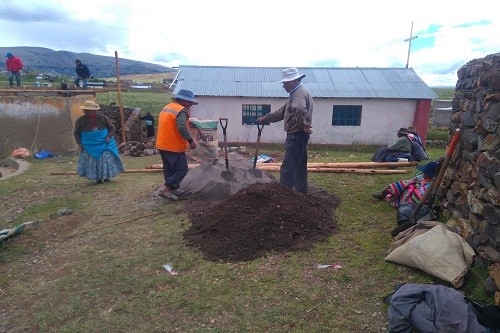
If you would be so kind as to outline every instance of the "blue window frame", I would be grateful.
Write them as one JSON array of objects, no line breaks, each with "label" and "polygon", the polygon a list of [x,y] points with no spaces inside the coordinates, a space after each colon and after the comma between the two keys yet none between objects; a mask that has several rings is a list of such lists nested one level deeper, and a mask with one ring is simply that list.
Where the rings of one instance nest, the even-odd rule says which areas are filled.
[{"label": "blue window frame", "polygon": [[332,126],[360,126],[361,121],[362,107],[361,105],[333,105],[332,122]]},{"label": "blue window frame", "polygon": [[[270,105],[259,105],[243,104],[242,107],[242,123],[243,125],[247,125],[256,124],[256,119],[261,116],[263,116],[269,113],[270,113],[271,107]],[[267,125],[269,124],[268,122]]]}]

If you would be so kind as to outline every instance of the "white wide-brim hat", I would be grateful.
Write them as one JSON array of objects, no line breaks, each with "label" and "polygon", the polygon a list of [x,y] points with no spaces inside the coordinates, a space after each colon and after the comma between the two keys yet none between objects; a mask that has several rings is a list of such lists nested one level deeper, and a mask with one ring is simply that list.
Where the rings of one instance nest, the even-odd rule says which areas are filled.
[{"label": "white wide-brim hat", "polygon": [[278,82],[284,83],[282,82],[287,82],[292,81],[297,79],[301,79],[307,75],[303,74],[300,74],[297,68],[293,67],[291,68],[287,68],[283,70],[282,71],[282,75],[283,79]]},{"label": "white wide-brim hat", "polygon": [[80,109],[87,110],[95,111],[100,110],[100,105],[93,101],[85,101],[83,105],[79,107]]}]

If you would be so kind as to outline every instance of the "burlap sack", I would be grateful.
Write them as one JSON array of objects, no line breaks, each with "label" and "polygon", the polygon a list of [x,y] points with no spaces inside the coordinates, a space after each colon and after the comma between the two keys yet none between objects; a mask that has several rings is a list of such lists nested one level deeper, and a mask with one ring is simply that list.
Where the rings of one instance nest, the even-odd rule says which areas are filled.
[{"label": "burlap sack", "polygon": [[408,235],[411,239],[405,243],[403,238],[398,240],[400,246],[391,246],[392,251],[386,256],[385,260],[391,262],[397,263],[417,268],[452,284],[456,288],[460,287],[467,272],[473,260],[475,253],[471,246],[459,235],[453,232],[445,224],[439,224],[424,232],[413,237],[411,232]]}]

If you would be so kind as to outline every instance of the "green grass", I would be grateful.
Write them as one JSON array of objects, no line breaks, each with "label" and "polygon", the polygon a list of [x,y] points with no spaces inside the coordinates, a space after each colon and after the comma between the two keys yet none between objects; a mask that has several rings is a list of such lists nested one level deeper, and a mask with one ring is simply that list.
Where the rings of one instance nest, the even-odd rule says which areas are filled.
[{"label": "green grass", "polygon": [[438,99],[451,100],[454,98],[455,89],[453,88],[440,88],[434,87],[433,90],[438,96],[437,100]]},{"label": "green grass", "polygon": [[[419,270],[383,261],[392,240],[389,232],[396,226],[396,210],[387,204],[373,201],[370,195],[394,180],[413,176],[416,168],[409,168],[408,175],[373,175],[310,173],[310,182],[339,197],[342,203],[333,213],[340,229],[325,242],[315,245],[311,250],[264,257],[249,262],[229,263],[206,261],[200,252],[185,245],[182,234],[191,225],[181,203],[156,204],[151,193],[163,183],[161,174],[123,174],[107,185],[86,186],[87,181],[77,176],[51,176],[52,171],[68,172],[75,170],[76,155],[43,160],[27,159],[32,163],[30,169],[21,175],[0,182],[0,229],[36,219],[45,220],[38,229],[28,230],[0,245],[0,308],[4,309],[1,323],[24,331],[57,332],[344,332],[382,331],[387,319],[387,308],[381,301],[399,283],[442,283]],[[310,145],[309,150],[310,162],[350,162],[369,161],[376,148],[368,146],[334,147]],[[123,105],[138,106],[156,115],[169,100],[170,95],[144,92],[127,92],[123,94]],[[486,272],[484,268],[472,268],[462,288],[471,298],[491,304],[491,297],[485,295],[482,287]],[[126,169],[136,169],[162,162],[158,156],[138,158],[121,156]],[[140,219],[72,237],[67,235],[105,226],[149,213],[164,213],[158,216]],[[98,103],[118,102],[116,92],[97,93]],[[282,145],[264,145],[261,152],[271,155],[282,154]],[[315,265],[335,262],[343,265],[341,270],[318,270]],[[49,225],[68,228],[51,232],[41,242],[38,237]],[[52,218],[52,214],[65,207],[75,211],[71,216]],[[161,266],[170,261],[179,275],[173,277],[165,273]],[[444,156],[444,148],[427,148],[432,160]]]},{"label": "green grass", "polygon": [[[165,212],[165,215],[131,222],[70,238],[55,236],[41,245],[35,244],[37,231],[27,231],[0,246],[0,288],[5,295],[0,301],[0,307],[6,309],[4,324],[46,331],[69,332],[79,331],[134,332],[169,331],[192,332],[361,332],[374,323],[382,328],[386,320],[386,307],[381,301],[397,283],[440,283],[436,279],[418,270],[383,261],[391,241],[390,232],[395,225],[396,210],[386,204],[373,201],[369,195],[402,175],[310,174],[310,182],[338,196],[342,204],[333,212],[340,229],[337,233],[308,251],[288,253],[239,263],[210,262],[203,259],[201,253],[186,246],[181,233],[190,226],[179,202],[156,207],[151,204],[151,192],[161,184],[161,174],[123,174],[108,186],[84,186],[85,180],[75,176],[57,178],[49,175],[50,171],[68,171],[74,169],[76,157],[33,161],[32,167],[22,175],[5,180],[0,189],[0,198],[4,209],[23,206],[24,212],[6,214],[15,217],[12,224],[42,218],[48,223],[64,223],[74,217],[51,220],[50,215],[63,207],[69,207],[83,220],[71,227],[71,232],[86,230],[152,212]],[[338,161],[368,161],[373,152],[364,147],[336,149],[326,147],[310,146],[311,162]],[[485,271],[473,270],[468,276],[465,286],[468,294],[481,301],[489,299],[480,291]],[[121,157],[127,169],[160,162],[157,156],[143,158]],[[314,269],[317,263],[335,263],[343,265],[339,271]],[[179,275],[174,278],[160,268],[167,262],[172,262]],[[428,148],[433,159],[442,156],[444,149]],[[271,154],[281,152],[280,148],[268,150]],[[416,171],[411,167],[408,178]]]},{"label": "green grass", "polygon": [[447,128],[434,128],[430,127],[427,136],[427,140],[442,140],[447,142],[449,138],[449,129]]}]

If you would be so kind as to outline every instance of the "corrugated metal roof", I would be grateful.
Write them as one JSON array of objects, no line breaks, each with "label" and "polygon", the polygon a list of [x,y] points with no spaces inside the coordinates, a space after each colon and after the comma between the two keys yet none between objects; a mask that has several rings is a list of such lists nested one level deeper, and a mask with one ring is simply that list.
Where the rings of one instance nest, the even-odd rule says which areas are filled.
[{"label": "corrugated metal roof", "polygon": [[[310,91],[314,97],[333,98],[358,98],[435,99],[439,96],[410,68],[360,68],[299,67],[299,72],[307,76],[301,81]],[[227,96],[250,97],[289,97],[279,81],[281,77],[282,67],[238,67],[216,66],[180,66],[174,85],[173,94],[177,93],[181,89],[187,89],[193,91],[196,96]]]}]

